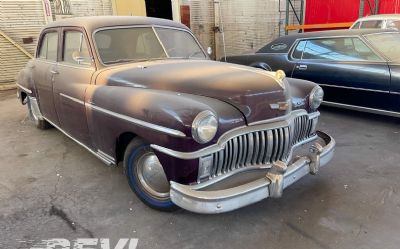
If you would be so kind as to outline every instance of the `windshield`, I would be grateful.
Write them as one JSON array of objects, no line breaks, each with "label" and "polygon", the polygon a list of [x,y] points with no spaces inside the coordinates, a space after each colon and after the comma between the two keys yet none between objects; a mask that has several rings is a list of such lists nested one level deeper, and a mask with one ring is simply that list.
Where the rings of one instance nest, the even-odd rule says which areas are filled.
[{"label": "windshield", "polygon": [[380,34],[375,34],[367,35],[365,36],[367,40],[369,40],[372,45],[391,61],[400,61],[400,50],[398,49],[400,46],[400,33],[382,33]]},{"label": "windshield", "polygon": [[173,58],[198,59],[203,59],[207,58],[203,51],[192,35],[187,31],[165,28],[136,27],[132,28],[123,28],[107,29],[96,32],[94,37],[98,53],[102,62],[106,65],[134,61],[140,61]]}]

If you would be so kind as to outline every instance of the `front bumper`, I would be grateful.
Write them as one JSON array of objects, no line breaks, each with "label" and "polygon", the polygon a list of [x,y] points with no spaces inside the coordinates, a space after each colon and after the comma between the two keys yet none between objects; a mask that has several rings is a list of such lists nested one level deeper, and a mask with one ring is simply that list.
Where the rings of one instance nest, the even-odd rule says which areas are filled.
[{"label": "front bumper", "polygon": [[288,187],[309,173],[316,174],[320,166],[324,166],[330,161],[334,154],[336,141],[330,136],[322,132],[317,131],[318,136],[324,141],[324,145],[317,143],[313,145],[310,154],[306,156],[299,157],[289,165],[280,161],[274,164],[265,177],[239,186],[227,189],[211,191],[203,191],[194,185],[184,185],[171,181],[171,185],[170,196],[173,203],[187,210],[198,213],[221,213],[231,211],[257,202],[269,197],[280,197],[284,189]]}]

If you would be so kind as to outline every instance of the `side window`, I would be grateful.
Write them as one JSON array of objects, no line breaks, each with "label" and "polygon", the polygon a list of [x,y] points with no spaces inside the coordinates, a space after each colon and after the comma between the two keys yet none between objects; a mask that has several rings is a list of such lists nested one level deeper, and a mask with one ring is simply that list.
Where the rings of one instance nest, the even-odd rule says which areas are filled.
[{"label": "side window", "polygon": [[58,39],[58,33],[56,32],[50,32],[45,34],[41,42],[39,53],[39,58],[53,61],[57,61],[57,57]]},{"label": "side window", "polygon": [[387,27],[385,28],[391,29],[395,29],[400,30],[400,20],[388,20],[386,25]]},{"label": "side window", "polygon": [[82,32],[76,31],[66,31],[64,34],[64,38],[63,57],[62,61],[70,64],[81,65],[91,65],[91,59],[87,44],[84,36]]},{"label": "side window", "polygon": [[304,51],[303,55],[303,59],[315,59],[337,61],[376,61],[381,59],[362,41],[358,38],[349,37],[347,38],[333,38],[321,39],[309,40]]},{"label": "side window", "polygon": [[306,45],[307,41],[300,41],[293,52],[292,57],[296,59],[301,59],[302,57],[303,52]]},{"label": "side window", "polygon": [[361,25],[361,28],[365,29],[372,28],[380,28],[378,29],[382,28],[383,22],[382,20],[371,20],[369,21],[363,21]]}]

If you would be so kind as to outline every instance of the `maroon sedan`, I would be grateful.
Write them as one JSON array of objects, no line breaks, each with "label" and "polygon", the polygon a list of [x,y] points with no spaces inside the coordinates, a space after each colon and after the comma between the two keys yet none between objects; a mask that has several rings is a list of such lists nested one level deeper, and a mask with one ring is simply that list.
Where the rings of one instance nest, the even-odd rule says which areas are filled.
[{"label": "maroon sedan", "polygon": [[283,71],[269,72],[249,67],[211,61],[189,29],[182,24],[166,20],[140,17],[87,17],[69,19],[51,23],[44,28],[40,36],[36,55],[20,73],[17,81],[19,98],[22,104],[27,104],[30,115],[36,126],[42,130],[54,126],[110,166],[121,162],[132,189],[143,202],[151,207],[162,210],[173,210],[178,206],[194,212],[205,213],[216,213],[230,211],[270,197],[281,197],[282,190],[309,173],[314,174],[331,159],[334,153],[335,142],[329,135],[316,130],[319,113],[317,109],[323,100],[323,91],[319,86],[309,81],[286,79]]}]

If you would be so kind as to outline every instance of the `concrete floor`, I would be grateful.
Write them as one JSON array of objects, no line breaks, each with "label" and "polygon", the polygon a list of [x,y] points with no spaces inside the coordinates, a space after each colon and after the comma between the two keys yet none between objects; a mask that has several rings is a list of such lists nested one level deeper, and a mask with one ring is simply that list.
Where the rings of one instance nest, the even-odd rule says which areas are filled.
[{"label": "concrete floor", "polygon": [[323,168],[318,176],[308,176],[286,190],[282,199],[270,199],[230,213],[215,215],[200,215],[181,210],[173,213],[156,212],[142,204],[131,191],[120,168],[109,168],[84,149],[55,129],[41,131],[33,127],[27,117],[25,106],[19,105],[13,91],[11,97],[3,93],[0,100],[0,249],[26,248],[42,239],[63,238],[71,240],[90,237],[111,239],[112,245],[120,238],[139,238],[138,248],[224,248],[274,248],[375,249],[379,248],[398,249],[400,242],[400,120],[392,118],[333,109],[323,109],[320,125],[321,129],[333,135],[337,141],[337,154],[327,168]]}]

